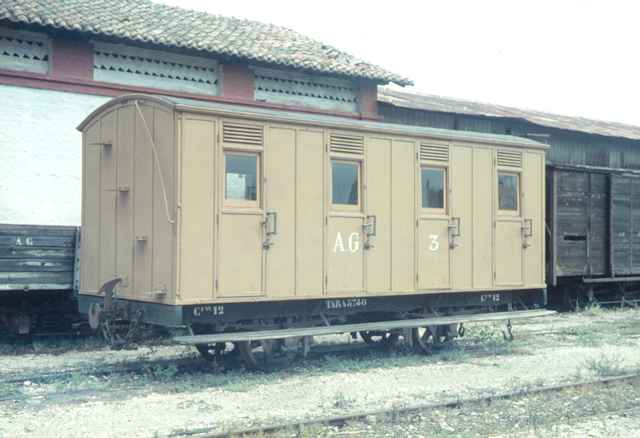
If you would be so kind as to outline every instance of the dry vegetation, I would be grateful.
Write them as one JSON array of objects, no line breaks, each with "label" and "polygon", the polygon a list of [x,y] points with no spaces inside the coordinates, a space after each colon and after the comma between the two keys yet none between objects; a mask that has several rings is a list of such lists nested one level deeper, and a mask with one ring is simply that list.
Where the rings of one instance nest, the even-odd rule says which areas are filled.
[{"label": "dry vegetation", "polygon": [[[514,328],[516,338],[512,343],[502,338],[502,326],[490,324],[469,326],[464,338],[428,357],[404,351],[391,352],[361,349],[296,360],[287,367],[259,373],[235,369],[224,371],[212,368],[183,347],[159,346],[132,351],[112,352],[104,349],[84,346],[77,350],[70,348],[50,354],[28,352],[0,355],[0,386],[0,437],[31,436],[84,436],[88,433],[106,436],[155,436],[179,435],[186,430],[224,430],[258,424],[317,417],[353,411],[387,409],[393,412],[404,406],[474,398],[483,395],[546,385],[640,372],[640,310],[612,311],[594,309],[580,314],[570,314],[518,323]],[[585,411],[574,399],[587,399],[579,394],[558,397],[558,404],[567,403],[564,409],[551,409],[552,402],[540,400],[496,407],[496,411],[470,407],[472,414],[464,410],[439,412],[440,416],[407,423],[401,415],[394,421],[388,418],[366,426],[366,437],[373,430],[384,436],[396,436],[406,427],[407,435],[420,436],[419,430],[437,431],[440,435],[474,436],[501,426],[498,420],[491,424],[490,417],[512,415],[511,423],[521,424],[520,430],[543,431],[558,426],[574,427],[571,421]],[[105,372],[103,367],[124,368],[147,360],[135,370]],[[43,378],[16,382],[6,382],[20,373]],[[619,393],[624,400],[638,401],[637,394],[627,391]],[[72,369],[71,373],[55,374],[54,369]],[[562,412],[565,420],[547,420]],[[335,434],[330,429],[321,429],[322,433]]]}]

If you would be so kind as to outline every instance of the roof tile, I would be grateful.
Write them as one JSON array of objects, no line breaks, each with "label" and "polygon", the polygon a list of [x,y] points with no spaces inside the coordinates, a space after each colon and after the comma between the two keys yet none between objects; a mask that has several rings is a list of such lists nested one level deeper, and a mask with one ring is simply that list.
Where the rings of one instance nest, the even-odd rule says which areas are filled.
[{"label": "roof tile", "polygon": [[243,19],[226,17],[154,3],[148,0],[1,0],[0,5],[0,20],[29,24],[37,24],[60,29],[88,32],[97,36],[105,36],[174,47],[201,50],[214,55],[233,56],[256,62],[265,62],[330,74],[369,79],[380,82],[393,82],[400,85],[412,85],[411,80],[364,61],[286,28]]},{"label": "roof tile", "polygon": [[521,119],[537,125],[598,135],[640,140],[640,127],[621,123],[597,120],[580,117],[561,115],[539,111],[465,100],[426,94],[401,91],[388,87],[378,87],[378,101],[398,107],[429,111],[501,118],[508,118]]}]

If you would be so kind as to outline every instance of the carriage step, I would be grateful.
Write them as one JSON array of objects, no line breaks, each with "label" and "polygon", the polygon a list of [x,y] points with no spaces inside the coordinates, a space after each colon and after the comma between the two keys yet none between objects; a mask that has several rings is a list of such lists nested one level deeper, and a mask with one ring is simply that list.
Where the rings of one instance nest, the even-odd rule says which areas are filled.
[{"label": "carriage step", "polygon": [[558,312],[543,309],[501,312],[433,317],[417,319],[401,320],[347,324],[343,324],[331,326],[311,327],[241,332],[235,332],[174,337],[174,341],[181,344],[193,345],[202,344],[211,344],[225,342],[236,342],[281,339],[305,336],[317,336],[364,331],[379,331],[423,327],[437,325],[446,325],[462,323],[487,322],[541,317],[553,315]]}]

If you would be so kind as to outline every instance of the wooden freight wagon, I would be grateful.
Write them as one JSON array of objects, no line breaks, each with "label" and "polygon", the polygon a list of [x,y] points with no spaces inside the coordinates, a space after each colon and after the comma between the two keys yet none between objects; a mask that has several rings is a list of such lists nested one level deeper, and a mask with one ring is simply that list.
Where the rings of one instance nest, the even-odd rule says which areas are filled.
[{"label": "wooden freight wagon", "polygon": [[[556,164],[548,167],[547,174],[550,216],[548,220],[551,237],[549,264],[549,283],[554,286],[568,284],[578,288],[583,282],[591,292],[597,287],[609,288],[611,283],[631,283],[640,281],[640,172],[636,170],[577,165]],[[565,293],[571,293],[570,288],[564,288]]]},{"label": "wooden freight wagon", "polygon": [[103,310],[101,285],[119,277],[116,298],[121,314],[155,324],[192,327],[197,333],[327,325],[339,322],[361,322],[513,309],[514,303],[530,307],[544,306],[545,276],[544,267],[545,145],[524,138],[395,125],[352,119],[131,94],[113,100],[96,110],[78,127],[83,133],[83,191],[80,298],[81,310],[95,315]]},{"label": "wooden freight wagon", "polygon": [[67,331],[75,320],[76,304],[74,300],[73,291],[77,289],[77,243],[78,228],[70,226],[31,225],[17,224],[0,224],[0,334],[10,333],[25,334],[46,332],[50,333]]}]

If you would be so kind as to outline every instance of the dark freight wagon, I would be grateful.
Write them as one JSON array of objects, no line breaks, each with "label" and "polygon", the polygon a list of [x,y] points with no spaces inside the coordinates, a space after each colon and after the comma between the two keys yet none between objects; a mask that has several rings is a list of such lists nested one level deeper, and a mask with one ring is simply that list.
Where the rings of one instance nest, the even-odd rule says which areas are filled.
[{"label": "dark freight wagon", "polygon": [[550,214],[548,218],[551,238],[549,265],[549,281],[551,285],[566,283],[570,279],[578,279],[587,284],[640,281],[640,172],[631,170],[598,168],[583,166],[569,166],[555,165],[548,167],[547,177]]},{"label": "dark freight wagon", "polygon": [[0,333],[12,333],[27,334],[34,331],[52,333],[63,330],[67,330],[76,318],[76,304],[71,291],[75,289],[78,265],[77,249],[79,228],[70,226],[53,226],[0,224]]}]

